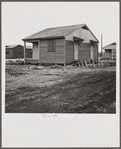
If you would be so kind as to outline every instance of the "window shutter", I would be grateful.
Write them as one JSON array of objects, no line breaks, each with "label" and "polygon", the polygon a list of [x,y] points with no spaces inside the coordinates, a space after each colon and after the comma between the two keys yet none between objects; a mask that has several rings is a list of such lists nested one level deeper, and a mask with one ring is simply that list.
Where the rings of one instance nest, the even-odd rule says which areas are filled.
[{"label": "window shutter", "polygon": [[54,40],[48,40],[48,51],[50,52],[54,52],[56,49],[56,41]]}]

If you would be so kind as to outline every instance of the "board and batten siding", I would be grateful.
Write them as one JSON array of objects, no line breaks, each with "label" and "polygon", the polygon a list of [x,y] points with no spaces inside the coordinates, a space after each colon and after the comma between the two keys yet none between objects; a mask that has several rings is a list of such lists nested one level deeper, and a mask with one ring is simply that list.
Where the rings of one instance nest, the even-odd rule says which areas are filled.
[{"label": "board and batten siding", "polygon": [[50,53],[48,50],[48,40],[41,40],[40,43],[40,48],[39,46],[40,52],[39,51],[40,57],[40,63],[58,63],[63,64],[64,62],[64,39],[56,39],[55,41],[55,45],[56,47],[54,52],[51,51]]}]

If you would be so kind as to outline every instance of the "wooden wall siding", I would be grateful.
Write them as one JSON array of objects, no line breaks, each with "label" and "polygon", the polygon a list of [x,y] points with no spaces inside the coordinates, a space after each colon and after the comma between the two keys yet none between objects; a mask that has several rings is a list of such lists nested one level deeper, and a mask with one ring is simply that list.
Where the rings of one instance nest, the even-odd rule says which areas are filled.
[{"label": "wooden wall siding", "polygon": [[[79,45],[78,52],[78,60],[81,61],[90,59],[90,44],[88,43],[82,43]],[[72,41],[66,41],[66,63],[70,63],[73,62],[74,58],[74,46]],[[94,58],[97,62],[98,58],[98,44],[97,46],[93,46]]]},{"label": "wooden wall siding", "polygon": [[82,33],[81,29],[77,29],[79,30],[76,30],[73,32],[67,35],[66,35],[65,39],[71,41],[73,41],[73,36],[77,37],[82,38]]},{"label": "wooden wall siding", "polygon": [[6,59],[13,59],[14,58],[13,55],[13,49],[8,49],[8,48],[5,50],[10,52],[7,54],[6,55]]},{"label": "wooden wall siding", "polygon": [[[55,43],[58,47],[59,45],[62,46],[64,45],[64,39],[57,39],[56,38]],[[48,40],[43,40],[41,41],[40,42],[40,47],[48,47]]]},{"label": "wooden wall siding", "polygon": [[116,49],[113,49],[112,52],[112,56],[115,61],[116,58]]},{"label": "wooden wall siding", "polygon": [[19,46],[15,47],[11,49],[12,48],[7,48],[6,51],[9,51],[9,54],[6,54],[6,59],[10,59],[23,58],[24,56],[24,51],[23,47]]},{"label": "wooden wall siding", "polygon": [[90,43],[90,39],[91,40],[97,41],[90,31],[85,29],[82,29],[82,37],[80,38],[84,39],[84,43]]},{"label": "wooden wall siding", "polygon": [[73,41],[66,41],[66,63],[68,64],[72,62],[73,62],[74,58],[74,48]]},{"label": "wooden wall siding", "polygon": [[113,45],[109,47],[111,51],[111,56],[107,56],[106,53],[107,48],[105,49],[103,49],[103,55],[101,55],[105,58],[108,58],[116,60],[116,45]]},{"label": "wooden wall siding", "polygon": [[97,41],[95,37],[94,37],[90,31],[89,32],[89,39],[92,40]]},{"label": "wooden wall siding", "polygon": [[16,46],[18,47],[13,48],[13,56],[15,59],[18,58],[24,58],[24,48],[20,46]]},{"label": "wooden wall siding", "polygon": [[86,43],[90,43],[90,34],[88,30],[84,29],[82,29],[82,34],[81,38],[85,40],[82,42]]},{"label": "wooden wall siding", "polygon": [[80,29],[79,29],[75,31],[74,32],[69,34],[70,35],[66,35],[65,39],[71,41],[73,41],[73,36],[74,36],[84,39],[84,41],[82,42],[86,43],[90,43],[90,39],[91,40],[97,41],[90,31],[82,28]]},{"label": "wooden wall siding", "polygon": [[78,50],[79,58],[80,61],[87,60],[90,58],[90,44],[86,43],[81,43],[79,46],[79,52]]},{"label": "wooden wall siding", "polygon": [[[105,50],[102,56],[107,59],[112,59],[112,49],[105,49]],[[109,50],[110,50],[110,51],[109,52]]]},{"label": "wooden wall siding", "polygon": [[40,62],[43,63],[64,63],[64,39],[56,39],[56,51],[54,52],[48,52],[48,44],[47,40],[40,41]]},{"label": "wooden wall siding", "polygon": [[46,47],[47,49],[48,45],[48,41],[46,40],[42,40],[44,41],[40,41],[40,47]]},{"label": "wooden wall siding", "polygon": [[98,45],[94,46],[94,58],[97,62],[98,60]]},{"label": "wooden wall siding", "polygon": [[34,42],[33,45],[33,57],[31,58],[35,59],[39,59],[39,53],[38,42]]}]

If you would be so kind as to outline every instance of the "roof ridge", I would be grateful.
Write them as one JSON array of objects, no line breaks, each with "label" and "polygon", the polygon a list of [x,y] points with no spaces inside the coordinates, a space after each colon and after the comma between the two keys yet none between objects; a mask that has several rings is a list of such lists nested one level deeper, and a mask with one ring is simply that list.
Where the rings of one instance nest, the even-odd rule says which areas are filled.
[{"label": "roof ridge", "polygon": [[71,25],[61,26],[55,27],[47,28],[44,30],[49,29],[53,29],[57,28],[68,27],[77,26],[86,25],[84,24],[77,24],[75,25]]},{"label": "roof ridge", "polygon": [[11,45],[5,45],[8,46],[16,46],[21,44],[13,44]]},{"label": "roof ridge", "polygon": [[4,47],[9,48],[13,48],[18,46],[22,46],[23,48],[23,45],[19,44],[15,44],[17,45],[7,45]]},{"label": "roof ridge", "polygon": [[[114,42],[104,46],[103,48],[105,48],[106,46],[109,46],[109,45],[116,45],[116,42]],[[115,44],[114,44],[115,43]]]}]

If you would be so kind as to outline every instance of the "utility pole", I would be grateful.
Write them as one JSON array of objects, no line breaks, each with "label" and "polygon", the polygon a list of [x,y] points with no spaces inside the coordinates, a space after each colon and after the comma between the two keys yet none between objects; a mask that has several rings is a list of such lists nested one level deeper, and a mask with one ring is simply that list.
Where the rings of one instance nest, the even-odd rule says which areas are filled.
[{"label": "utility pole", "polygon": [[103,37],[101,33],[101,58],[102,56],[102,49],[103,41]]}]

